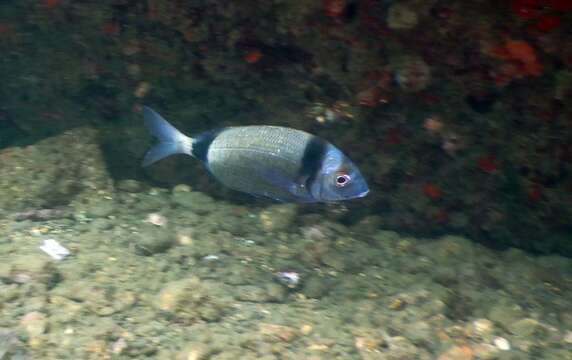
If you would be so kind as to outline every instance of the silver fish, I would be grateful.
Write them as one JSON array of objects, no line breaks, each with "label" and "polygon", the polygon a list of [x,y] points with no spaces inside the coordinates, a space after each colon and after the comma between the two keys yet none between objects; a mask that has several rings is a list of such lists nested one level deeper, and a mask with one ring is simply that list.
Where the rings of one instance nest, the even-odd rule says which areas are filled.
[{"label": "silver fish", "polygon": [[142,165],[147,166],[168,156],[179,153],[190,155],[202,161],[215,178],[225,185],[236,190],[285,202],[329,202],[364,197],[369,191],[367,184],[357,167],[338,149],[327,141],[303,131],[277,126],[253,126],[227,127],[206,132],[194,138],[184,135],[153,110],[145,106],[143,112],[146,125],[150,132],[161,141],[146,153]]}]

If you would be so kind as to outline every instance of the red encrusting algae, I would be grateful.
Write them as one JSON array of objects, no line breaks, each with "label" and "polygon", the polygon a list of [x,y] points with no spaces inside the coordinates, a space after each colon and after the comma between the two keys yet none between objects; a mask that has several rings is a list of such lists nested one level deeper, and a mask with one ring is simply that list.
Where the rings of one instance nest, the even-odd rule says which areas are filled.
[{"label": "red encrusting algae", "polygon": [[443,194],[442,190],[436,185],[431,183],[427,183],[423,185],[423,192],[425,196],[433,200],[437,200],[441,198]]},{"label": "red encrusting algae", "polygon": [[542,32],[547,33],[552,31],[560,27],[562,22],[560,17],[558,16],[550,15],[547,15],[540,17],[538,21],[535,25],[534,27],[538,30]]},{"label": "red encrusting algae", "polygon": [[541,75],[542,71],[542,66],[539,61],[536,53],[533,47],[529,43],[525,41],[515,40],[506,40],[505,47],[509,55],[510,59],[520,63],[524,70],[527,75],[537,76]]},{"label": "red encrusting algae", "polygon": [[531,26],[532,28],[542,32],[549,32],[559,28],[562,22],[560,15],[561,12],[568,12],[572,10],[572,0],[513,0],[511,3],[511,8],[514,14],[520,18],[528,22],[532,22]]},{"label": "red encrusting algae", "polygon": [[527,20],[536,18],[540,14],[541,10],[541,0],[513,0],[511,3],[511,8],[514,13],[521,18]]},{"label": "red encrusting algae", "polygon": [[120,25],[117,22],[112,21],[105,23],[102,27],[102,31],[105,35],[112,36],[118,35],[120,33],[121,29]]},{"label": "red encrusting algae", "polygon": [[528,192],[528,199],[532,202],[537,202],[541,200],[543,196],[543,189],[541,185],[537,184],[534,184],[529,187]]},{"label": "red encrusting algae", "polygon": [[572,0],[546,0],[547,6],[552,9],[559,11],[565,12],[572,11]]},{"label": "red encrusting algae", "polygon": [[263,55],[261,51],[257,49],[255,49],[246,53],[243,58],[247,63],[252,64],[259,62],[262,59]]},{"label": "red encrusting algae", "polygon": [[498,165],[496,157],[493,155],[487,155],[480,157],[477,162],[478,166],[479,169],[486,173],[491,174],[495,173],[498,169]]},{"label": "red encrusting algae", "polygon": [[494,46],[483,49],[488,56],[504,61],[493,74],[493,78],[497,86],[505,86],[513,80],[523,78],[529,76],[537,77],[543,74],[543,66],[539,60],[536,50],[527,42],[523,40],[517,40],[507,39],[502,45]]}]

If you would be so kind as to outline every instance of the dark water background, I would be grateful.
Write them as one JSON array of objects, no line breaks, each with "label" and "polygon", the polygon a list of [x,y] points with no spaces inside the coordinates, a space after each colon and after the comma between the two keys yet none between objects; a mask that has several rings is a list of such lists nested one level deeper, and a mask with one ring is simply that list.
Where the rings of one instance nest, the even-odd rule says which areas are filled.
[{"label": "dark water background", "polygon": [[[0,0],[0,191],[2,286],[0,359],[29,355],[38,358],[173,358],[206,359],[242,358],[407,359],[564,359],[572,341],[570,305],[572,238],[572,2],[565,0],[462,1],[302,0],[298,1],[152,0]],[[153,107],[189,136],[221,126],[255,124],[288,126],[312,132],[336,144],[357,163],[372,187],[369,197],[340,204],[280,205],[231,191],[214,181],[197,161],[187,157],[172,157],[144,171],[138,164],[152,141],[143,126],[140,110],[143,103]],[[52,237],[71,248],[73,256],[57,263],[37,250],[38,241]],[[279,274],[290,270],[302,276],[302,284],[286,284]],[[279,314],[277,318],[256,313],[267,305]],[[499,338],[511,342],[511,350],[504,350]],[[245,339],[229,341],[236,332]]]}]

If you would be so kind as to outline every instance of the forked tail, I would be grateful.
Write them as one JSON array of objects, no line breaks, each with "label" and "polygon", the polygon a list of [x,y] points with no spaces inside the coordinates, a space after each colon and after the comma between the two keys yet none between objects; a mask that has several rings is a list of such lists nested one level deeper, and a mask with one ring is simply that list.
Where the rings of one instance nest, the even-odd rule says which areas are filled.
[{"label": "forked tail", "polygon": [[164,158],[174,154],[184,154],[191,155],[193,139],[183,134],[170,124],[160,115],[149,107],[144,106],[143,109],[144,120],[147,127],[153,136],[157,138],[160,142],[149,150],[148,151],[143,159],[142,166],[148,166]]}]

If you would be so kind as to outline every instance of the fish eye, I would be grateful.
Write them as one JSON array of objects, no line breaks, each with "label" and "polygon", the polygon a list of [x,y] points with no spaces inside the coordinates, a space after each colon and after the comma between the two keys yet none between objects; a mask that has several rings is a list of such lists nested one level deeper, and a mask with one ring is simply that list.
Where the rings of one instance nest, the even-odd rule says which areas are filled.
[{"label": "fish eye", "polygon": [[341,187],[346,186],[351,180],[351,179],[350,175],[346,174],[340,174],[336,176],[336,186]]}]

